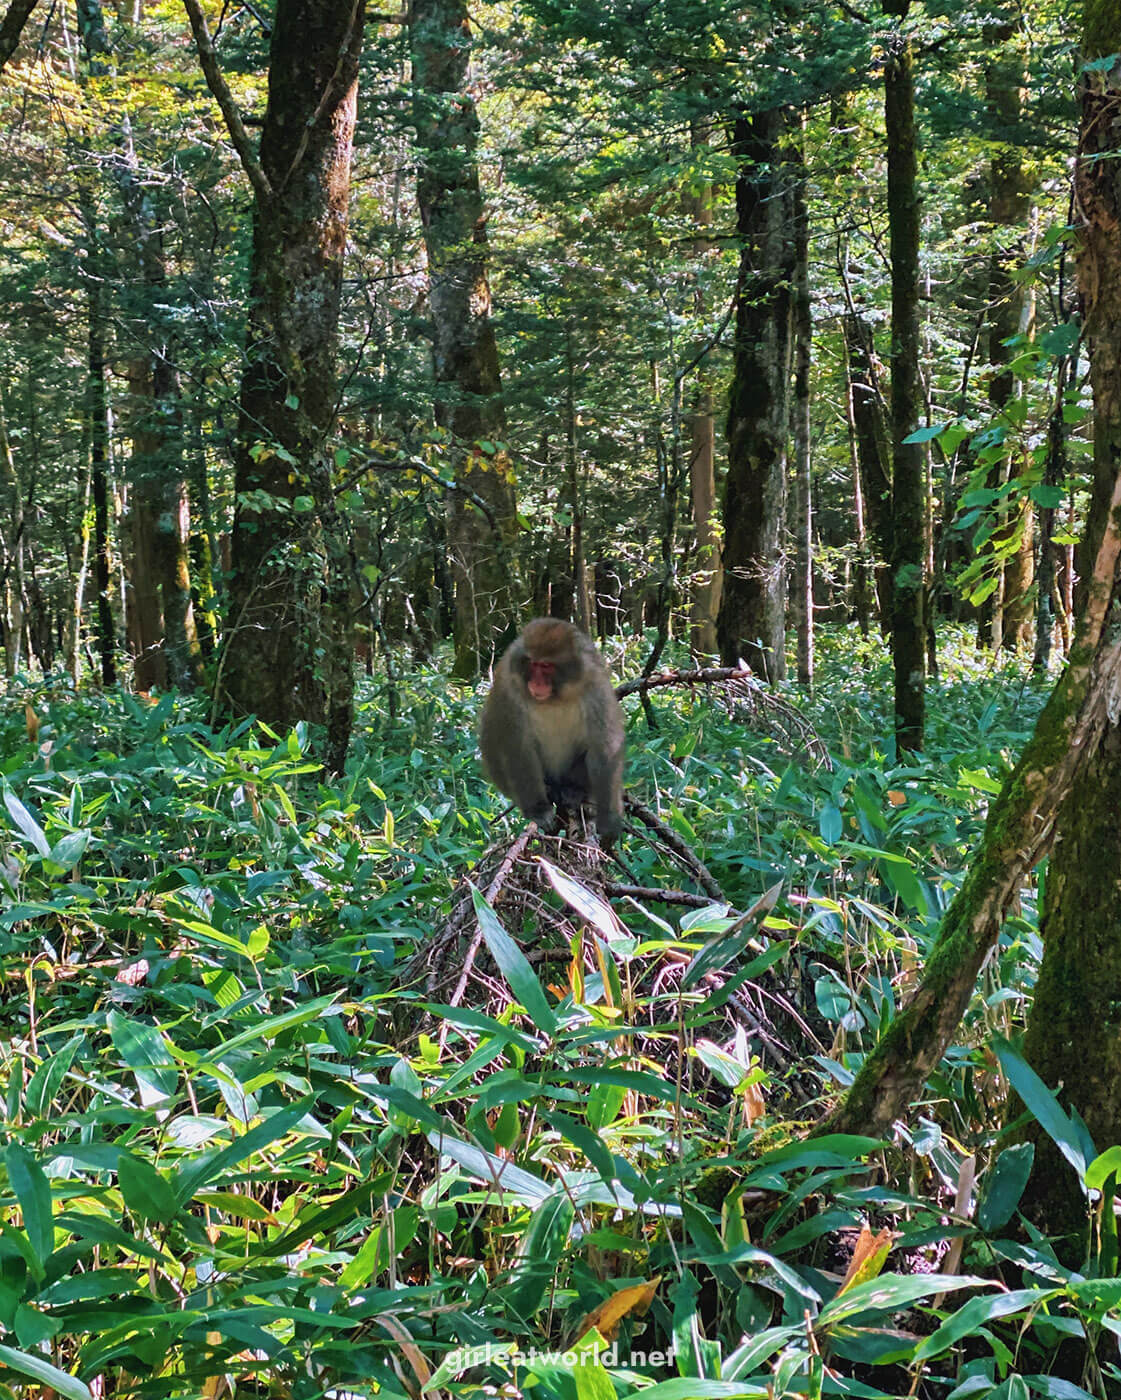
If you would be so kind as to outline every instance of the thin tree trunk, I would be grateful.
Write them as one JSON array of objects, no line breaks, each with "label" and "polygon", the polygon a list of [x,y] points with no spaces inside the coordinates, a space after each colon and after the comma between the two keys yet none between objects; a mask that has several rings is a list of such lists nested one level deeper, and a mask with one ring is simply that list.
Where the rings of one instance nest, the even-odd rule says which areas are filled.
[{"label": "thin tree trunk", "polygon": [[[866,506],[877,558],[873,567],[880,625],[885,633],[889,632],[892,606],[890,561],[892,550],[892,515],[891,456],[888,436],[881,367],[873,348],[871,326],[851,310],[843,322],[847,369],[847,410],[861,509],[861,519],[857,537],[860,544],[864,510]],[[864,558],[868,553],[865,539]]]},{"label": "thin tree trunk", "polygon": [[577,416],[575,392],[575,371],[572,327],[566,328],[565,468],[566,484],[570,517],[571,567],[574,589],[575,618],[581,628],[590,635],[592,625],[584,542],[584,513],[579,468],[577,437]]},{"label": "thin tree trunk", "polygon": [[[888,208],[892,285],[891,415],[892,421],[892,649],[895,683],[895,734],[898,754],[922,750],[925,714],[925,569],[926,477],[921,445],[906,441],[918,428],[922,396],[919,369],[921,334],[919,312],[919,206],[915,139],[913,53],[911,41],[902,31],[892,36],[885,64],[885,123],[887,139]],[[885,0],[885,10],[905,21],[910,0]]]},{"label": "thin tree trunk", "polygon": [[735,122],[733,148],[738,167],[736,195],[741,261],[727,433],[729,458],[724,501],[724,588],[717,625],[721,659],[730,666],[742,657],[758,672],[774,682],[785,678],[785,579],[784,554],[792,333],[792,251],[789,237],[790,197],[784,186],[783,146],[788,121],[782,108],[740,117]]},{"label": "thin tree trunk", "polygon": [[[1052,538],[1055,531],[1056,509],[1045,503],[1039,510],[1039,559],[1037,579],[1038,594],[1033,669],[1044,674],[1049,666],[1056,623],[1055,601],[1057,590],[1056,547]],[[1064,419],[1065,395],[1069,361],[1064,355],[1057,362],[1054,403],[1048,422],[1048,438],[1043,480],[1044,488],[1053,490],[1061,487],[1066,478],[1066,425]]]},{"label": "thin tree trunk", "polygon": [[0,473],[11,497],[10,534],[6,547],[9,603],[6,625],[5,674],[10,677],[16,674],[24,660],[24,636],[27,607],[27,582],[25,572],[26,543],[24,538],[25,518],[22,484],[16,466],[8,431],[3,389],[0,385]]},{"label": "thin tree trunk", "polygon": [[[455,479],[465,490],[452,496],[447,538],[456,589],[454,676],[468,680],[486,666],[514,631],[516,586],[506,548],[517,532],[514,476],[501,442],[505,430],[497,346],[491,319],[486,224],[477,163],[478,118],[468,78],[471,44],[467,0],[413,0],[409,13],[415,119],[420,153],[417,195],[428,261],[437,425],[448,432]],[[489,521],[469,499],[472,494],[488,506]]]},{"label": "thin tree trunk", "polygon": [[[989,261],[989,359],[995,370],[989,381],[989,402],[998,421],[1024,390],[1009,368],[1018,351],[1016,340],[1030,329],[1031,291],[1013,278],[1023,255],[1022,241],[1032,205],[1024,174],[1020,130],[1025,80],[1022,24],[1018,14],[1006,9],[1000,23],[986,25],[987,57],[985,73],[986,101],[992,137],[999,145],[990,165],[990,212],[997,244]],[[1016,492],[1007,511],[1008,517],[994,538],[995,544],[1014,542],[1014,551],[1004,564],[1002,582],[994,602],[992,646],[1024,651],[1031,643],[1032,623],[1031,610],[1034,567],[1032,502],[1025,492]],[[1024,474],[1027,456],[1014,431],[1010,436],[1010,448],[996,474],[1000,485]]]},{"label": "thin tree trunk", "polygon": [[813,327],[809,277],[809,222],[805,188],[806,174],[804,159],[805,119],[803,115],[795,146],[796,158],[792,175],[795,255],[793,330],[794,344],[793,412],[795,585],[793,593],[797,623],[797,679],[801,686],[812,689],[814,678],[814,607],[812,537],[813,525],[811,467],[810,381]]},{"label": "thin tree trunk", "polygon": [[[690,488],[695,547],[691,589],[691,651],[700,660],[719,655],[717,624],[723,585],[720,524],[717,518],[715,424],[713,396],[707,366],[703,360],[698,367],[688,419]],[[713,199],[711,186],[706,185],[694,196],[687,198],[687,207],[698,229],[709,230],[713,219]],[[691,144],[695,147],[709,144],[708,125],[695,122],[691,130]],[[694,254],[698,259],[710,254],[715,246],[706,233],[694,240]],[[700,286],[694,294],[694,313],[701,318],[705,308]]]},{"label": "thin tree trunk", "polygon": [[116,670],[114,624],[110,598],[111,576],[109,538],[109,468],[110,434],[105,376],[104,333],[101,280],[95,276],[88,284],[88,333],[87,402],[94,511],[94,546],[97,607],[96,637],[103,685],[116,684]]},{"label": "thin tree trunk", "polygon": [[85,592],[89,564],[91,537],[92,460],[89,441],[89,424],[87,419],[84,436],[86,466],[80,511],[79,542],[79,556],[74,578],[72,613],[67,625],[65,646],[67,670],[75,687],[79,685],[81,669],[82,622]]}]

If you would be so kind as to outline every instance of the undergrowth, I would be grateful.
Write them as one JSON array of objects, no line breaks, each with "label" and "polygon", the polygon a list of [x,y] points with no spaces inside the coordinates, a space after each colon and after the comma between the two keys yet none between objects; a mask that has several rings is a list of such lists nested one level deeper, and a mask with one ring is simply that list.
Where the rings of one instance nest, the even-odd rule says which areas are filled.
[{"label": "undergrowth", "polygon": [[[657,695],[658,730],[630,712],[628,787],[704,860],[737,911],[773,891],[767,915],[736,934],[725,905],[686,909],[632,896],[597,921],[573,919],[571,945],[544,962],[532,934],[478,899],[476,913],[494,968],[494,999],[431,1004],[401,970],[446,916],[455,885],[502,832],[503,803],[478,775],[472,730],[477,698],[421,671],[399,680],[393,721],[381,686],[367,690],[346,780],[327,784],[302,732],[279,737],[247,724],[212,733],[195,702],[11,685],[0,719],[4,803],[0,813],[0,1072],[6,1181],[0,1201],[0,1394],[99,1396],[470,1396],[604,1397],[796,1396],[1069,1397],[1117,1393],[1116,1353],[1096,1344],[1121,1330],[1121,1284],[1097,1254],[1075,1275],[1015,1216],[1031,1153],[1003,1139],[1007,1077],[1099,1190],[1113,1179],[1014,1052],[1040,953],[1032,890],[1004,934],[952,1048],[896,1142],[805,1135],[845,1085],[916,979],[978,838],[986,804],[1029,733],[1044,692],[1015,668],[950,647],[929,697],[929,744],[921,762],[895,764],[884,698],[891,688],[881,647],[824,638],[817,701],[789,694],[814,722],[833,760],[816,768],[703,693]],[[679,880],[651,841],[623,839],[628,879],[662,891]],[[1051,1373],[1064,1338],[1089,1336],[1081,1385]],[[729,1007],[757,987],[758,1033]]]}]

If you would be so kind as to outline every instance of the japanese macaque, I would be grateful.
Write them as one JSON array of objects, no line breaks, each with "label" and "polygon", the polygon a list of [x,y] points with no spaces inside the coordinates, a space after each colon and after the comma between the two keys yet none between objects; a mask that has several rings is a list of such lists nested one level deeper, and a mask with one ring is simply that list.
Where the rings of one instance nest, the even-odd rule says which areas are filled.
[{"label": "japanese macaque", "polygon": [[556,807],[576,808],[589,799],[594,803],[597,832],[605,845],[613,844],[621,828],[624,749],[624,717],[600,656],[592,641],[574,625],[550,617],[532,620],[499,661],[480,721],[479,737],[485,772],[498,789],[517,803],[524,815],[547,831],[557,829]]}]

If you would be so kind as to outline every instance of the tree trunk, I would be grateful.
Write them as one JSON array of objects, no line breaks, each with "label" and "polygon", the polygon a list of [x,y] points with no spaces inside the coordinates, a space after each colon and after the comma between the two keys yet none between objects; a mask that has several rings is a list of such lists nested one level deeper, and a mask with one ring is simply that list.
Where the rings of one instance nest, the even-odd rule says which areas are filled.
[{"label": "tree trunk", "polygon": [[[1022,22],[1010,14],[1002,22],[985,26],[988,49],[985,78],[990,133],[999,147],[990,164],[990,211],[996,244],[989,260],[989,359],[994,368],[989,385],[989,401],[998,422],[1023,391],[1008,367],[1018,353],[1015,338],[1027,332],[1032,293],[1012,276],[1023,256],[1022,239],[1032,206],[1024,175],[1020,129],[1025,82]],[[994,538],[994,544],[1015,542],[1012,555],[1004,562],[1002,583],[994,600],[993,647],[1024,651],[1031,644],[1034,567],[1032,500],[1021,492],[1013,494],[1007,518]],[[1013,429],[1010,433],[1010,448],[996,472],[998,486],[1024,474],[1026,453]]]},{"label": "tree trunk", "polygon": [[[1100,1152],[1121,1141],[1121,821],[1121,724],[1115,692],[1107,723],[1098,734],[1058,816],[1041,920],[1045,950],[1025,1041],[1026,1057],[1046,1084],[1058,1090],[1061,1104],[1079,1112]],[[1118,572],[1087,571],[1086,564],[1121,528],[1121,245],[1116,234],[1121,213],[1121,59],[1121,10],[1104,0],[1089,0],[1085,8],[1084,63],[1114,55],[1111,66],[1083,72],[1081,80],[1081,141],[1075,172],[1075,206],[1081,218],[1077,265],[1094,405],[1094,491],[1080,563],[1080,591],[1090,611],[1118,598]],[[1032,1126],[1037,1153],[1024,1205],[1030,1217],[1049,1232],[1084,1234],[1087,1222],[1084,1203],[1052,1142]]]},{"label": "tree trunk", "polygon": [[[336,419],[338,325],[364,0],[278,0],[271,39],[268,95],[257,167],[243,140],[238,144],[255,189],[248,339],[242,382],[234,482],[238,502],[234,525],[230,605],[222,681],[234,710],[255,713],[282,732],[303,718],[326,723],[328,766],[341,771],[353,720],[353,669],[349,549],[334,497],[330,438]],[[212,91],[223,91],[194,0],[188,8]]]},{"label": "tree trunk", "polygon": [[5,628],[5,676],[13,677],[26,659],[24,651],[24,638],[28,599],[25,566],[26,549],[23,486],[16,466],[8,431],[3,392],[0,388],[0,477],[10,497],[9,530],[4,549],[7,601]]},{"label": "tree trunk", "polygon": [[[417,195],[427,254],[432,325],[436,423],[449,434],[454,477],[463,490],[452,497],[447,541],[455,579],[455,677],[468,680],[485,667],[514,631],[516,590],[507,549],[518,530],[513,472],[501,444],[504,428],[497,346],[491,320],[486,224],[477,165],[478,119],[468,79],[471,44],[467,0],[414,0],[409,11],[415,121],[420,155]],[[490,518],[471,500],[472,495],[484,504]]]},{"label": "tree trunk", "polygon": [[[1049,665],[1056,622],[1057,568],[1056,546],[1051,538],[1055,532],[1056,512],[1054,507],[1044,503],[1039,510],[1039,561],[1037,579],[1038,590],[1033,668],[1039,673],[1045,673]],[[1043,479],[1044,488],[1060,488],[1066,480],[1066,427],[1064,416],[1066,383],[1070,367],[1069,360],[1065,355],[1057,362],[1054,401],[1048,422],[1047,450]]]},{"label": "tree trunk", "polygon": [[783,174],[783,144],[788,121],[782,108],[750,116],[735,119],[733,148],[738,167],[736,188],[737,228],[741,251],[728,425],[728,466],[724,502],[724,589],[718,620],[718,637],[722,662],[732,666],[741,656],[758,672],[774,682],[785,678],[785,591],[784,546],[792,339],[792,245],[789,238],[790,200]]},{"label": "tree trunk", "polygon": [[695,535],[695,560],[693,573],[690,640],[692,653],[699,659],[714,658],[719,654],[717,622],[723,585],[720,527],[716,512],[715,423],[712,394],[707,381],[702,378],[697,385],[689,418],[690,452],[689,465],[692,512]]},{"label": "tree trunk", "polygon": [[[971,998],[981,965],[996,942],[1005,914],[1027,875],[1058,838],[1058,880],[1047,884],[1042,1002],[1033,1010],[1029,1032],[1036,1071],[1053,1086],[1064,1080],[1068,1100],[1097,1128],[1100,1148],[1115,1142],[1118,1128],[1118,1008],[1121,998],[1116,876],[1121,864],[1117,813],[1121,790],[1117,697],[1121,692],[1121,634],[1105,625],[1117,590],[1121,543],[1121,247],[1116,234],[1121,215],[1121,138],[1113,117],[1121,103],[1121,61],[1083,74],[1081,140],[1075,172],[1075,205],[1082,219],[1077,262],[1094,402],[1094,482],[1088,527],[1080,556],[1081,619],[1069,661],[1020,758],[990,809],[981,847],[943,921],[919,989],[868,1057],[840,1109],[824,1130],[885,1134],[940,1061]],[[1121,53],[1121,14],[1111,0],[1091,0],[1086,9],[1085,59]],[[1046,1024],[1060,1005],[1064,1022],[1077,1028],[1062,1050]],[[1099,982],[1091,997],[1084,980],[1087,936],[1099,940],[1092,964]],[[1038,1179],[1032,1185],[1040,1202],[1049,1197],[1052,1183]]]},{"label": "tree trunk", "polygon": [[847,368],[847,408],[856,482],[855,495],[861,506],[856,540],[864,558],[868,557],[867,545],[863,538],[863,506],[867,509],[876,556],[873,568],[880,627],[889,633],[891,616],[891,574],[888,564],[892,551],[892,516],[891,455],[887,429],[882,367],[874,351],[871,326],[853,311],[846,314],[843,323]]},{"label": "tree trunk", "polygon": [[[698,660],[716,658],[719,653],[717,622],[723,586],[720,525],[716,515],[716,467],[714,407],[712,389],[705,360],[698,367],[688,419],[690,492],[694,533],[694,562],[691,586],[691,651]],[[712,187],[706,184],[697,194],[686,198],[686,207],[698,229],[709,230],[713,217]],[[708,145],[710,133],[707,123],[693,123],[690,143],[695,147]],[[716,247],[706,233],[694,241],[694,253],[699,259],[711,254]],[[701,318],[706,306],[699,286],[694,295],[694,313]]]},{"label": "tree trunk", "polygon": [[111,579],[109,540],[109,467],[110,433],[105,378],[104,329],[101,279],[95,275],[88,284],[88,319],[87,413],[89,425],[92,489],[94,504],[94,548],[97,607],[96,635],[102,683],[109,686],[116,682],[115,637],[110,595]]},{"label": "tree trunk", "polygon": [[797,625],[797,677],[799,685],[812,689],[814,678],[814,609],[812,534],[813,523],[811,482],[810,383],[813,326],[809,279],[809,223],[805,184],[804,141],[804,115],[797,138],[795,169],[792,174],[795,256],[793,331],[794,340],[793,415],[794,476],[795,486],[794,522],[795,584],[793,592]]},{"label": "tree trunk", "polygon": [[[919,240],[920,228],[915,139],[913,53],[910,39],[902,31],[891,37],[884,68],[888,180],[888,211],[892,290],[891,409],[892,428],[892,627],[891,644],[894,672],[896,748],[900,755],[922,749],[925,706],[925,590],[926,476],[921,445],[905,441],[918,428],[922,394],[919,373],[920,333],[919,302]],[[885,10],[905,20],[910,0],[885,0]]]},{"label": "tree trunk", "polygon": [[0,26],[0,71],[5,66],[18,46],[24,26],[38,0],[11,0]]}]

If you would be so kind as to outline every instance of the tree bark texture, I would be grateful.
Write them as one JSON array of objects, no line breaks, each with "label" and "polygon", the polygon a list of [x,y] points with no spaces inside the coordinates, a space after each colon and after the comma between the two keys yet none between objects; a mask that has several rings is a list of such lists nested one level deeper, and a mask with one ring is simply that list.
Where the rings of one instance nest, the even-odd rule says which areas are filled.
[{"label": "tree bark texture", "polygon": [[[1107,723],[1098,734],[1058,816],[1041,920],[1044,954],[1025,1041],[1026,1057],[1046,1084],[1059,1092],[1060,1103],[1082,1115],[1099,1152],[1121,1141],[1121,701],[1121,679],[1112,694]],[[1117,236],[1121,211],[1121,60],[1115,58],[1110,68],[1084,71],[1081,80],[1081,143],[1075,170],[1075,205],[1080,225],[1077,270],[1089,350],[1094,409],[1094,490],[1082,563],[1121,529],[1121,244]],[[1085,1205],[1067,1166],[1048,1137],[1032,1127],[1037,1154],[1024,1205],[1031,1218],[1051,1232],[1081,1235],[1087,1227]],[[1085,62],[1121,53],[1121,14],[1115,5],[1087,3],[1083,56]],[[1113,603],[1112,626],[1118,630],[1118,577],[1094,569],[1079,584],[1090,611]]]},{"label": "tree bark texture", "polygon": [[792,172],[795,257],[793,328],[794,345],[793,364],[794,533],[795,585],[793,590],[797,631],[796,670],[799,685],[812,689],[814,678],[814,606],[812,541],[813,525],[811,459],[811,363],[813,327],[809,275],[809,220],[805,186],[804,137],[804,115],[797,139],[796,158]]},{"label": "tree bark texture", "polygon": [[[843,325],[848,373],[848,415],[860,504],[866,508],[876,555],[874,573],[877,607],[881,628],[889,633],[891,618],[891,575],[888,562],[892,552],[892,508],[891,453],[887,427],[882,364],[875,355],[871,325],[852,311],[845,316]],[[857,529],[858,546],[866,558],[862,520]]]},{"label": "tree bark texture", "polygon": [[353,719],[353,664],[350,609],[351,559],[334,496],[329,437],[336,421],[337,336],[364,0],[278,0],[271,41],[268,95],[256,175],[250,286],[251,305],[241,392],[235,484],[237,497],[223,684],[235,710],[254,713],[281,730],[304,718],[326,723],[328,763],[340,770]]},{"label": "tree bark texture", "polygon": [[[455,580],[455,676],[468,680],[484,667],[514,631],[515,591],[507,549],[517,530],[514,476],[507,456],[499,447],[504,431],[498,352],[491,316],[486,223],[477,162],[478,118],[469,80],[471,38],[466,0],[414,0],[409,13],[415,120],[420,154],[417,194],[428,262],[437,426],[447,431],[455,481],[464,489],[451,497],[448,542]],[[471,501],[472,495],[485,504],[487,514]]]},{"label": "tree bark texture", "polygon": [[38,0],[11,0],[0,24],[0,71],[5,66],[18,46],[24,26]]},{"label": "tree bark texture", "polygon": [[695,559],[692,588],[690,649],[697,658],[717,656],[719,650],[716,627],[723,584],[720,523],[717,514],[715,462],[715,423],[712,394],[706,381],[702,379],[696,387],[689,422],[689,461],[691,500],[695,539]]},{"label": "tree bark texture", "polygon": [[[1018,352],[1012,341],[1023,332],[1032,293],[1011,275],[1023,257],[1022,239],[1032,205],[1024,174],[1020,128],[1025,81],[1022,25],[1012,18],[985,28],[989,47],[985,77],[990,136],[998,144],[990,164],[990,209],[995,245],[989,261],[989,358],[993,371],[989,386],[989,402],[998,421],[1022,391],[1008,367]],[[1005,509],[1008,516],[996,534],[995,543],[1015,541],[1014,551],[1003,566],[1003,578],[993,609],[993,647],[1023,651],[1031,645],[1034,570],[1033,509],[1030,498],[1020,492]],[[1009,423],[1011,446],[995,475],[997,488],[1023,473],[1026,464],[1025,449]]]},{"label": "tree bark texture", "polygon": [[[717,513],[715,422],[713,395],[708,368],[703,358],[698,366],[688,418],[690,496],[694,534],[694,563],[692,572],[690,646],[697,659],[714,658],[719,654],[717,623],[723,586],[720,522]],[[713,219],[713,191],[708,183],[685,199],[686,210],[703,235],[694,241],[694,252],[699,260],[716,254],[716,246],[708,235]],[[697,121],[691,127],[691,146],[700,148],[710,143],[710,123]],[[694,295],[694,312],[702,318],[705,310],[703,290],[699,284]]]},{"label": "tree bark texture", "polygon": [[739,170],[736,184],[737,234],[741,247],[732,378],[727,426],[728,466],[724,498],[724,586],[717,628],[721,659],[730,666],[742,656],[756,672],[775,682],[785,677],[785,530],[792,346],[793,243],[790,238],[791,204],[784,150],[788,119],[782,108],[736,119],[732,143]]},{"label": "tree bark texture", "polygon": [[925,590],[926,478],[922,446],[905,440],[918,429],[922,394],[919,372],[921,333],[919,311],[919,247],[920,219],[915,138],[913,52],[910,39],[901,33],[893,36],[885,64],[885,115],[892,298],[891,394],[892,454],[891,650],[893,654],[896,746],[899,754],[922,749],[925,714]]},{"label": "tree bark texture", "polygon": [[103,685],[113,685],[116,680],[116,649],[110,593],[111,581],[109,535],[110,518],[109,497],[109,460],[110,438],[105,372],[103,293],[101,279],[95,276],[88,284],[88,347],[86,411],[89,427],[92,490],[94,505],[94,566],[97,600],[96,636]]}]

